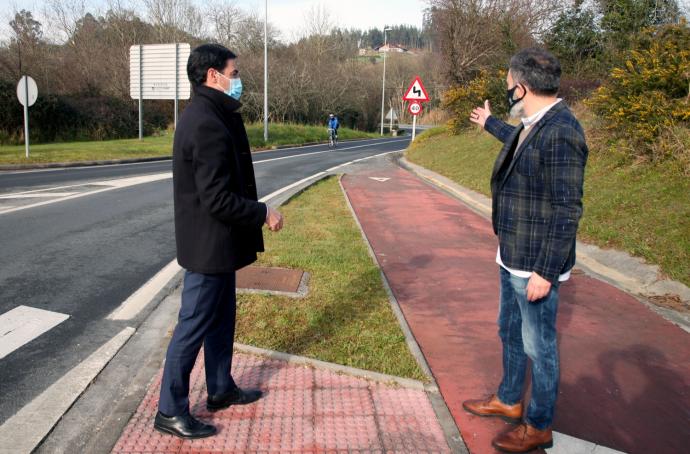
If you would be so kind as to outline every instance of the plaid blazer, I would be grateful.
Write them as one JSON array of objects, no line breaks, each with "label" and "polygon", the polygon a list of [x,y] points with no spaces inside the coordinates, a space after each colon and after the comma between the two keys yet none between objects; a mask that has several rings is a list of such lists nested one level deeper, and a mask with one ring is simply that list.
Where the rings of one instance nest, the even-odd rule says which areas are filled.
[{"label": "plaid blazer", "polygon": [[491,116],[485,122],[485,129],[505,144],[496,160],[491,179],[493,228],[499,239],[501,259],[507,267],[522,270],[535,272],[553,283],[557,283],[560,274],[572,268],[575,263],[576,232],[582,212],[582,203],[584,172],[588,153],[583,128],[562,100],[546,113],[541,120],[534,124],[519,149],[515,150],[523,125],[513,126]]}]

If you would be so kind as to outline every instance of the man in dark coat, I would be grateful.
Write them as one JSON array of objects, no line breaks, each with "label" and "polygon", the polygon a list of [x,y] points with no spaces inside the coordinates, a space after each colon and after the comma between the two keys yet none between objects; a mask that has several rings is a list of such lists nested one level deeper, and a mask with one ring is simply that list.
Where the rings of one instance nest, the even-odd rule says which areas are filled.
[{"label": "man in dark coat", "polygon": [[[559,285],[568,279],[575,262],[576,233],[582,212],[583,180],[588,151],[582,127],[562,100],[557,97],[561,73],[559,61],[545,50],[534,48],[521,51],[511,59],[507,80],[508,88],[507,97],[512,116],[521,118],[519,126],[512,126],[492,116],[487,101],[484,107],[474,109],[470,119],[498,138],[504,145],[496,160],[491,179],[493,205],[492,214],[493,228],[499,239],[496,261],[499,266],[500,285],[499,333],[503,346],[503,378],[496,394],[483,399],[465,401],[463,405],[467,411],[482,416],[496,416],[522,423],[513,429],[496,437],[492,444],[499,450],[510,452],[525,452],[552,445],[552,424],[559,383],[559,362],[556,325]],[[521,402],[528,358],[532,361],[532,388],[531,399],[525,412]]]},{"label": "man in dark coat", "polygon": [[209,411],[216,411],[232,405],[252,403],[262,396],[261,390],[241,390],[234,382],[231,372],[236,310],[235,291],[235,271],[256,261],[258,252],[264,252],[262,226],[266,223],[271,231],[282,229],[282,217],[278,212],[257,201],[257,190],[248,139],[239,110],[242,86],[236,64],[236,55],[221,45],[209,44],[195,48],[188,59],[187,72],[194,90],[194,97],[182,114],[176,127],[173,149],[173,176],[177,257],[179,264],[186,270],[178,321],[168,348],[162,381],[158,412],[153,425],[157,430],[183,438],[199,438],[215,435],[215,427],[197,420],[190,414],[188,397],[190,374],[203,343]]}]

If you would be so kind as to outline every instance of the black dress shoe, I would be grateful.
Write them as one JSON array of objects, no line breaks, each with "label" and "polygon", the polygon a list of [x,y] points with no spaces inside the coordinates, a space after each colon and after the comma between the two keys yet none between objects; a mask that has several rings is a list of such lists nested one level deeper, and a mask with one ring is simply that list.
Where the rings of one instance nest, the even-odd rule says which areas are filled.
[{"label": "black dress shoe", "polygon": [[243,390],[239,388],[238,388],[223,394],[213,396],[209,395],[207,399],[207,407],[208,411],[214,412],[228,407],[232,405],[246,405],[255,402],[261,398],[263,394],[261,390]]},{"label": "black dress shoe", "polygon": [[186,439],[195,439],[208,437],[216,434],[217,430],[214,426],[204,423],[194,418],[191,414],[187,414],[179,416],[168,417],[158,412],[155,418],[154,428],[160,432]]}]

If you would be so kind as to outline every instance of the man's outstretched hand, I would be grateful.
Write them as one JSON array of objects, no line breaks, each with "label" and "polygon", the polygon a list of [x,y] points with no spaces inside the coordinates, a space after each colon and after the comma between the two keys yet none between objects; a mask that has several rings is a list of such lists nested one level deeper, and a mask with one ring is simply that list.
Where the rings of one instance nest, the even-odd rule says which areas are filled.
[{"label": "man's outstretched hand", "polygon": [[267,207],[267,215],[265,223],[271,231],[276,232],[282,229],[283,225],[283,218],[281,214],[276,210],[270,207]]},{"label": "man's outstretched hand", "polygon": [[479,125],[484,128],[487,119],[491,114],[489,101],[485,99],[484,107],[478,107],[473,110],[470,116],[470,121]]}]

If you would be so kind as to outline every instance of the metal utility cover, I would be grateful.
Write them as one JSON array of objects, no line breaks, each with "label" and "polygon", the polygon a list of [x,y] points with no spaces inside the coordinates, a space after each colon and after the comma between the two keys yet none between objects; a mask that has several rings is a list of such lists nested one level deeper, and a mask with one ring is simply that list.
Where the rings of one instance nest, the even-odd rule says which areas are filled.
[{"label": "metal utility cover", "polygon": [[280,268],[274,268],[253,266],[249,266],[237,272],[237,281],[236,288],[241,289],[262,290],[266,291],[296,293],[298,292],[304,272],[299,270]]}]

